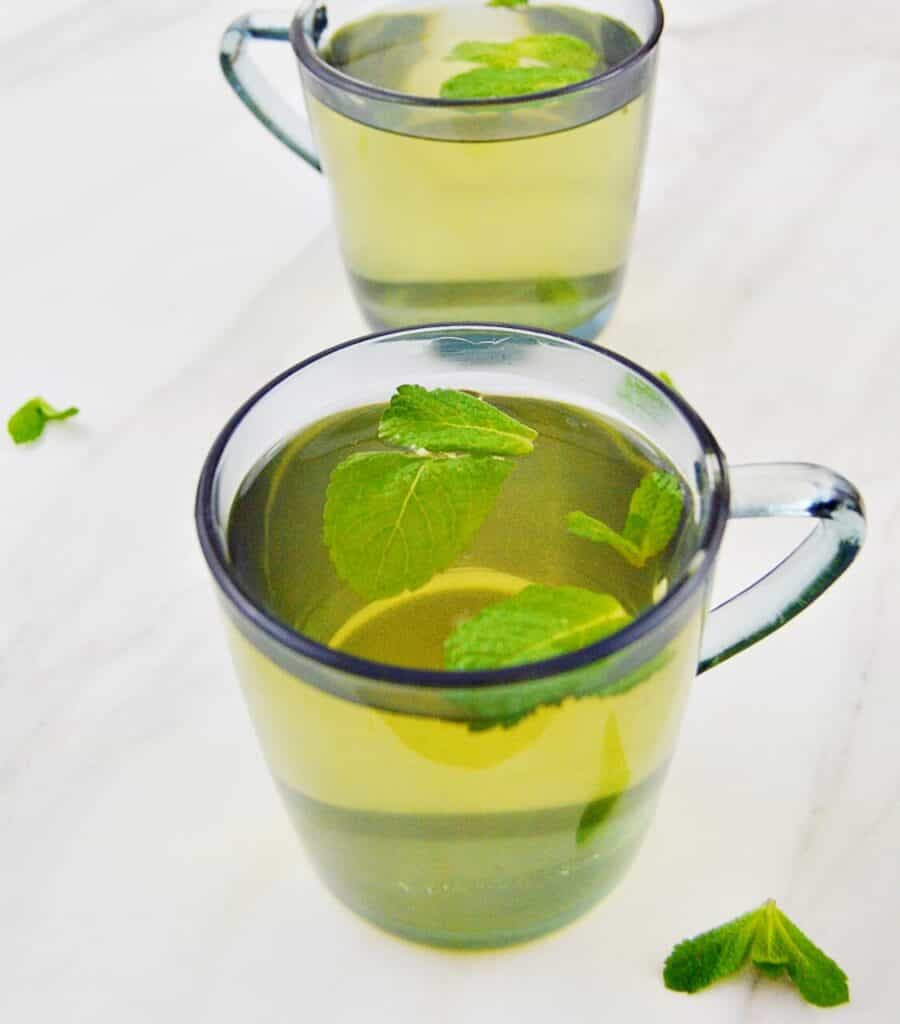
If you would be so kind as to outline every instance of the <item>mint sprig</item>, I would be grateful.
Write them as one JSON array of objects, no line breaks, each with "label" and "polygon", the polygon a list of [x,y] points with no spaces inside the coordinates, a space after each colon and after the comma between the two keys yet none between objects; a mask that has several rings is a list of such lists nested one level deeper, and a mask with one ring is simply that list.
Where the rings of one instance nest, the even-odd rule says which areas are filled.
[{"label": "mint sprig", "polygon": [[631,621],[631,617],[613,596],[574,586],[550,586],[533,584],[511,597],[489,605],[472,618],[458,626],[445,642],[445,666],[452,670],[490,670],[555,657],[591,644],[622,628]]},{"label": "mint sprig", "polygon": [[62,410],[57,410],[43,399],[39,397],[35,397],[26,402],[8,419],[7,426],[10,435],[16,444],[30,443],[40,437],[47,422],[67,419],[75,415],[79,412],[78,408],[73,406]]},{"label": "mint sprig", "polygon": [[473,395],[457,391],[400,385],[379,421],[378,436],[384,442],[416,451],[355,453],[340,462],[330,475],[324,512],[324,539],[338,575],[363,597],[372,600],[421,587],[434,575],[449,567],[462,553],[490,511],[515,461],[504,456],[531,452],[537,432]]},{"label": "mint sprig", "polygon": [[599,60],[598,54],[586,41],[578,37],[562,33],[541,33],[517,38],[507,43],[468,41],[457,44],[447,59],[477,63],[485,66],[453,76],[442,84],[439,95],[446,99],[477,99],[523,95],[550,90],[583,81],[591,75]]},{"label": "mint sprig", "polygon": [[625,524],[620,533],[604,522],[581,511],[574,511],[567,516],[568,530],[576,535],[595,542],[609,545],[632,565],[638,568],[643,567],[649,559],[665,550],[677,530],[682,515],[684,500],[678,477],[671,473],[656,471],[645,476],[632,496]]},{"label": "mint sprig", "polygon": [[806,1001],[821,1008],[835,1006],[849,1001],[848,979],[843,970],[808,938],[777,906],[773,900],[769,900],[758,909],[677,945],[666,961],[663,975],[666,986],[675,991],[694,993],[741,969],[749,960],[767,976],[776,978],[786,973]]}]

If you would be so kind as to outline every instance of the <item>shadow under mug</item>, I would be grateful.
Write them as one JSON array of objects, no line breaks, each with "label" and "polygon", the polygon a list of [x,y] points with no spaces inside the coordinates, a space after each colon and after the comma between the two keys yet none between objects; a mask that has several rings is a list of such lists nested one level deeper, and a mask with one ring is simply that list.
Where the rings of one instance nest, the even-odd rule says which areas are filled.
[{"label": "shadow under mug", "polygon": [[[626,53],[617,64],[583,82],[539,93],[500,99],[452,100],[393,91],[345,75],[320,55],[329,44],[354,49],[336,30],[369,11],[353,0],[337,0],[326,7],[312,0],[292,18],[288,12],[254,12],[237,19],[223,35],[220,60],[227,79],[243,102],[275,136],[327,177],[340,245],[351,285],[364,316],[375,329],[460,320],[518,323],[593,338],[609,318],[620,289],[635,216],[663,14],[658,0],[587,0],[578,7],[543,5],[483,10],[493,31],[510,19],[518,36],[552,31],[578,35],[603,54]],[[255,43],[289,41],[297,59],[305,97],[308,122],[273,88],[252,57]],[[436,12],[423,8],[382,14],[372,29],[381,44],[395,38],[411,44],[426,37]],[[441,8],[456,6],[463,0],[442,0]]]},{"label": "shadow under mug", "polygon": [[[237,670],[266,759],[309,856],[328,887],[347,905],[384,928],[419,941],[458,947],[498,946],[546,932],[581,914],[611,889],[625,872],[645,834],[675,743],[691,679],[782,626],[830,586],[854,559],[865,535],[861,500],[851,483],[827,469],[806,463],[728,466],[709,429],[677,393],[625,358],[575,339],[537,331],[479,324],[417,328],[358,339],[312,357],[275,378],[238,410],[217,438],[202,470],[195,509],[200,543],[221,598]],[[619,632],[578,651],[540,662],[484,672],[420,671],[371,662],[316,643],[276,619],[244,589],[229,560],[226,531],[232,502],[248,475],[285,438],[335,412],[387,400],[398,383],[412,383],[548,399],[589,410],[640,434],[672,461],[690,495],[666,594]],[[793,553],[746,590],[707,613],[711,576],[728,517],[811,516],[816,526]]]}]

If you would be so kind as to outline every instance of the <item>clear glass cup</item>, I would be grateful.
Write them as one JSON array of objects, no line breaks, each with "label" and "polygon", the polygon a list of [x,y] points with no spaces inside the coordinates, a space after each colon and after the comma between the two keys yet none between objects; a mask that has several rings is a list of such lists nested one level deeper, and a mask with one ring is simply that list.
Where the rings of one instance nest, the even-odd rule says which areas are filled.
[{"label": "clear glass cup", "polygon": [[[394,933],[445,946],[482,947],[516,942],[558,927],[595,903],[621,879],[646,833],[677,737],[691,679],[780,627],[828,588],[853,560],[864,538],[861,498],[847,480],[820,466],[787,463],[728,467],[710,431],[682,398],[653,375],[614,353],[562,335],[499,326],[455,325],[411,329],[354,340],[306,360],[279,376],[240,407],[215,441],[201,475],[195,511],[200,543],[218,589],[237,670],[264,753],[308,854],[327,886],[352,909]],[[243,589],[230,564],[225,533],[233,500],[249,472],[286,437],[335,412],[387,400],[397,385],[405,382],[549,399],[589,409],[642,435],[671,460],[691,493],[690,514],[675,551],[669,592],[621,631],[579,651],[541,662],[484,672],[419,671],[370,662],[313,642],[274,618]],[[745,591],[708,612],[710,581],[728,517],[807,516],[816,526],[792,554]]]},{"label": "clear glass cup", "polygon": [[[344,263],[360,308],[373,328],[387,328],[462,319],[518,323],[593,338],[609,318],[620,289],[636,210],[663,14],[658,0],[583,0],[581,12],[602,13],[630,27],[641,43],[628,59],[584,82],[538,94],[494,100],[447,100],[378,88],[342,73],[320,56],[340,27],[381,8],[348,0],[322,6],[312,0],[295,15],[257,11],[235,20],[223,37],[220,60],[227,79],[250,110],[293,151],[327,176]],[[269,83],[252,57],[255,44],[289,40],[298,62],[309,121],[302,118]],[[514,21],[516,34],[563,32],[591,38],[594,30],[571,6],[529,4],[521,7],[491,9],[490,18]],[[460,0],[413,3],[406,10],[391,8],[386,23],[415,38],[428,35],[430,9],[464,5]]]}]

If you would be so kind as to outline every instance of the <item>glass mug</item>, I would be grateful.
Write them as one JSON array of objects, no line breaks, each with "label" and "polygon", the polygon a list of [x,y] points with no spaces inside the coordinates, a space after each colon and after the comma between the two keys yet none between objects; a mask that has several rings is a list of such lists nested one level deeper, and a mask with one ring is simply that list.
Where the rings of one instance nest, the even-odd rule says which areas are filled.
[{"label": "glass mug", "polygon": [[[270,382],[241,407],[218,436],[202,470],[196,504],[198,536],[224,608],[235,663],[263,751],[304,845],[323,882],[349,907],[388,930],[419,941],[463,948],[513,943],[556,928],[591,907],[621,879],[644,837],[671,757],[691,679],[780,627],[829,587],[854,559],[865,535],[861,499],[852,485],[826,468],[805,464],[727,466],[713,435],[683,399],[648,372],[616,354],[572,338],[531,330],[470,325],[422,327],[361,338],[307,359]],[[397,385],[405,382],[549,399],[594,411],[644,437],[672,461],[691,496],[686,523],[678,537],[668,593],[619,632],[578,651],[540,662],[481,672],[421,671],[368,661],[314,642],[277,620],[241,586],[229,561],[226,534],[230,508],[247,475],[286,438],[332,413],[387,400]],[[817,524],[793,553],[745,591],[706,613],[714,564],[728,517],[810,516]]]},{"label": "glass mug", "polygon": [[[347,76],[320,56],[342,25],[372,12],[365,4],[339,0],[326,8],[312,1],[296,14],[255,12],[236,19],[223,36],[220,61],[227,79],[251,112],[293,151],[327,176],[341,249],[351,285],[364,316],[375,330],[462,319],[517,323],[594,338],[611,314],[621,283],[636,209],[663,13],[658,0],[585,0],[582,11],[605,14],[631,27],[641,45],[620,64],[584,82],[538,94],[494,100],[448,100],[390,91]],[[305,121],[268,83],[251,56],[255,41],[289,40],[298,61],[309,121]],[[491,19],[517,19],[517,33],[576,32],[591,39],[594,28],[571,7],[533,5],[491,10]],[[404,13],[393,9],[379,21],[381,35],[420,39],[428,32],[427,2]],[[458,5],[460,0],[441,0],[440,7]],[[603,46],[599,27],[594,49]]]}]

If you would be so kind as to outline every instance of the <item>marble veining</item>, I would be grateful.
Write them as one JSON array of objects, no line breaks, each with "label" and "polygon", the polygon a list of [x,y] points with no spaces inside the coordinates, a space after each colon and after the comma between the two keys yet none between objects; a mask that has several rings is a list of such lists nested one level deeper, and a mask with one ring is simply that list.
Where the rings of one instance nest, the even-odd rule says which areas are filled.
[{"label": "marble veining", "polygon": [[[785,629],[697,681],[655,825],[629,878],[599,909],[554,937],[498,954],[457,957],[395,941],[358,921],[321,889],[301,854],[258,755],[230,668],[191,520],[193,489],[205,450],[227,416],[254,387],[304,355],[365,330],[350,301],[328,219],[326,185],[247,117],[222,82],[214,56],[221,27],[241,10],[225,0],[52,0],[13,8],[0,19],[0,107],[3,113],[0,406],[6,414],[32,393],[83,408],[79,418],[27,451],[0,442],[0,1017],[23,1022],[293,1021],[529,1021],[793,1024],[815,1016],[786,985],[741,976],[693,999],[663,989],[659,966],[673,943],[774,896],[849,971],[853,1001],[828,1019],[884,1024],[897,1019],[895,925],[900,916],[900,696],[891,644],[900,596],[900,477],[895,473],[900,334],[895,248],[900,232],[900,8],[883,0],[852,10],[836,0],[671,0],[639,221],[625,293],[603,343],[667,372],[708,420],[733,462],[804,458],[834,466],[858,484],[867,501],[871,534],[860,560],[832,591]],[[722,596],[746,584],[797,540],[803,524],[737,522],[729,528],[717,584]],[[290,61],[272,53],[288,83]]]}]

